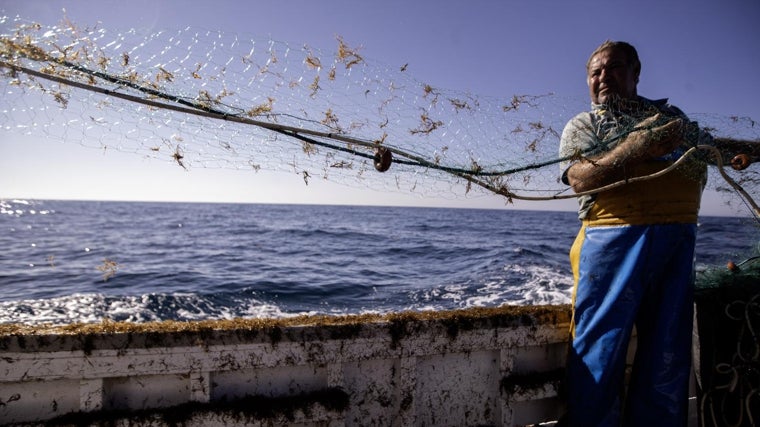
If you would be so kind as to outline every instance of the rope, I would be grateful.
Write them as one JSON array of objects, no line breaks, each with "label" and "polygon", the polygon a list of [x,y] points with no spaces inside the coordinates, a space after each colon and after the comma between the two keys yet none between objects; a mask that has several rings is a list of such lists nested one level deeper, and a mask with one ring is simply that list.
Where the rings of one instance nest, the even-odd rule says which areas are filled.
[{"label": "rope", "polygon": [[[705,426],[755,426],[755,418],[753,414],[757,415],[759,406],[751,403],[760,396],[760,341],[756,330],[758,325],[752,323],[760,318],[760,294],[756,294],[746,301],[736,300],[725,305],[724,314],[729,320],[740,322],[737,334],[736,350],[733,355],[728,355],[731,361],[719,363],[714,366],[714,373],[716,377],[724,378],[724,382],[713,381],[713,386],[702,395],[699,407],[700,425]],[[742,348],[748,344],[752,347],[746,349]],[[729,415],[736,419],[728,419]]]},{"label": "rope", "polygon": [[[0,66],[8,68],[47,80],[141,104],[182,113],[256,126],[328,148],[349,153],[367,158],[373,158],[368,154],[323,142],[318,142],[302,135],[325,138],[374,149],[379,147],[379,143],[330,132],[324,132],[252,119],[214,109],[197,102],[193,102],[105,73],[93,70],[65,61],[50,57],[46,60],[112,83],[131,88],[151,96],[178,103],[184,107],[159,102],[115,91],[30,69],[16,64],[0,61]],[[395,160],[396,163],[414,166],[419,166],[454,174],[461,174],[475,176],[503,176],[527,170],[540,168],[564,160],[559,159],[508,170],[494,171],[483,171],[443,166],[394,147],[383,147],[393,153],[410,160]]]},{"label": "rope", "polygon": [[[41,72],[0,60],[0,66],[58,83],[157,108],[204,117],[255,126],[319,146],[369,159],[373,159],[373,154],[361,152],[349,147],[345,147],[314,139],[320,138],[338,141],[375,150],[380,147],[380,143],[329,132],[325,132],[278,124],[244,117],[211,108],[200,103],[194,102],[156,90],[110,74],[92,70],[67,61],[36,52],[36,56],[43,55],[42,58],[33,58],[19,50],[21,55],[33,60],[43,60],[61,65],[76,71],[165,100],[177,103],[182,105],[174,105],[147,99]],[[564,158],[528,165],[510,170],[488,171],[441,166],[424,158],[393,147],[383,146],[388,151],[406,159],[394,159],[395,163],[438,170],[458,177],[509,199],[532,201],[544,201],[568,199],[607,191],[631,183],[654,179],[674,170],[699,150],[711,151],[721,176],[751,208],[756,219],[760,220],[760,208],[744,189],[725,172],[721,153],[715,146],[699,145],[688,150],[672,164],[663,170],[644,176],[624,179],[592,190],[570,194],[556,194],[548,196],[529,196],[515,193],[503,185],[497,186],[480,177],[496,177],[543,167],[570,159]]]}]

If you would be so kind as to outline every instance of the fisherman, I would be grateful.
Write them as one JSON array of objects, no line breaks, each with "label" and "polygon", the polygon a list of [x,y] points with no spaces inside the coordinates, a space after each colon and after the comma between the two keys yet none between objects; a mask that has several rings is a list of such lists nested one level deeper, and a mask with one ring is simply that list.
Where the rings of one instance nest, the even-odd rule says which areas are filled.
[{"label": "fisherman", "polygon": [[[562,180],[578,194],[581,228],[569,254],[574,277],[572,342],[567,361],[567,413],[560,424],[574,426],[681,426],[687,425],[693,306],[694,256],[697,220],[702,192],[706,182],[706,163],[698,156],[689,156],[685,162],[673,170],[653,179],[631,180],[636,177],[646,177],[671,165],[689,148],[698,144],[712,144],[712,138],[666,100],[649,100],[637,94],[641,65],[636,49],[626,42],[606,41],[592,53],[586,65],[592,110],[578,114],[568,122],[561,137],[560,155],[568,160],[562,163]],[[637,347],[628,390],[623,391],[627,350],[635,324]],[[614,183],[621,184],[599,192],[594,191]]]}]

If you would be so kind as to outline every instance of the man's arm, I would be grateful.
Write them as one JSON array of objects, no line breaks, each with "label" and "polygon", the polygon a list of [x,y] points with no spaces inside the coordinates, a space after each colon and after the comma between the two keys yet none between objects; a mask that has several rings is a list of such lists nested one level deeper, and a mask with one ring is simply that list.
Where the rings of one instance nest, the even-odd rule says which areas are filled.
[{"label": "man's arm", "polygon": [[581,159],[568,168],[566,175],[568,182],[576,193],[592,190],[619,181],[631,178],[631,166],[641,163],[647,160],[659,157],[671,152],[683,142],[683,119],[673,119],[662,125],[656,126],[657,122],[662,120],[662,116],[658,114],[641,122],[635,131],[628,134],[612,149],[599,155]]},{"label": "man's arm", "polygon": [[735,170],[743,170],[751,164],[760,161],[760,141],[742,140],[720,137],[713,137],[713,145],[721,151],[723,162],[725,164],[730,164]]}]

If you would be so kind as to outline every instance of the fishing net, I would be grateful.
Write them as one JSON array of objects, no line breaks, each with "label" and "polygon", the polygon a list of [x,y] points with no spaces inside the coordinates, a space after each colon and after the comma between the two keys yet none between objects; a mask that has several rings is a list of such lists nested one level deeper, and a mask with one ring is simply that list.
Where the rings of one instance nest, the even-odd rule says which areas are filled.
[{"label": "fishing net", "polygon": [[760,273],[760,245],[750,257],[738,262],[730,262],[727,268],[713,267],[698,276],[697,291],[695,297],[697,334],[695,338],[696,351],[694,360],[697,384],[700,426],[753,426],[760,417],[760,393],[760,375],[760,292],[758,288]]},{"label": "fishing net", "polygon": [[[283,170],[301,175],[306,185],[312,180],[325,179],[343,184],[436,197],[461,197],[475,192],[496,193],[511,199],[545,200],[576,197],[560,179],[559,138],[566,121],[576,113],[587,108],[587,101],[564,98],[551,93],[496,98],[449,91],[412,78],[404,64],[390,66],[372,62],[358,49],[337,36],[334,51],[215,31],[189,28],[144,34],[134,30],[116,33],[97,27],[81,27],[65,20],[58,26],[46,27],[17,18],[3,17],[0,21],[4,106],[0,115],[0,126],[6,131],[35,134],[102,149],[132,152],[141,156],[162,159],[179,168],[224,168],[252,170]],[[750,119],[707,116],[695,118],[714,135],[757,140],[759,130]],[[733,178],[751,193],[758,186],[757,171],[747,170]],[[723,181],[713,180],[712,188],[721,188]]]},{"label": "fishing net", "polygon": [[42,132],[47,136],[79,141],[84,144],[170,160],[178,167],[292,171],[303,176],[305,182],[316,179],[437,196],[452,192],[453,177],[478,177],[491,186],[512,185],[542,189],[543,194],[561,193],[567,189],[557,184],[555,167],[543,175],[525,165],[549,162],[556,158],[557,129],[563,116],[553,116],[543,102],[551,96],[516,96],[505,104],[465,94],[454,94],[411,79],[403,65],[393,68],[369,64],[358,50],[337,37],[335,52],[326,53],[309,46],[294,47],[271,40],[260,40],[212,31],[188,29],[143,35],[134,31],[112,34],[101,28],[81,28],[70,24],[49,28],[5,18],[3,41],[6,107],[3,112],[3,128],[25,132]]}]

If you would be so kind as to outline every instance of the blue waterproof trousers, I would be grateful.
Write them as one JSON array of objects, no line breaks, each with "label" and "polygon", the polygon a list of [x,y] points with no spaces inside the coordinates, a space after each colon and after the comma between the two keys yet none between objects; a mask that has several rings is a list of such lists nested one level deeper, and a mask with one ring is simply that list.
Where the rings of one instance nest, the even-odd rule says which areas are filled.
[{"label": "blue waterproof trousers", "polygon": [[[571,251],[571,260],[576,280],[574,297],[573,338],[567,362],[568,426],[686,426],[688,413],[688,390],[691,367],[691,346],[693,315],[694,248],[696,236],[696,224],[666,224],[662,225],[583,226]],[[634,325],[637,333],[637,347],[628,390],[624,390],[624,376],[628,346]]]}]

